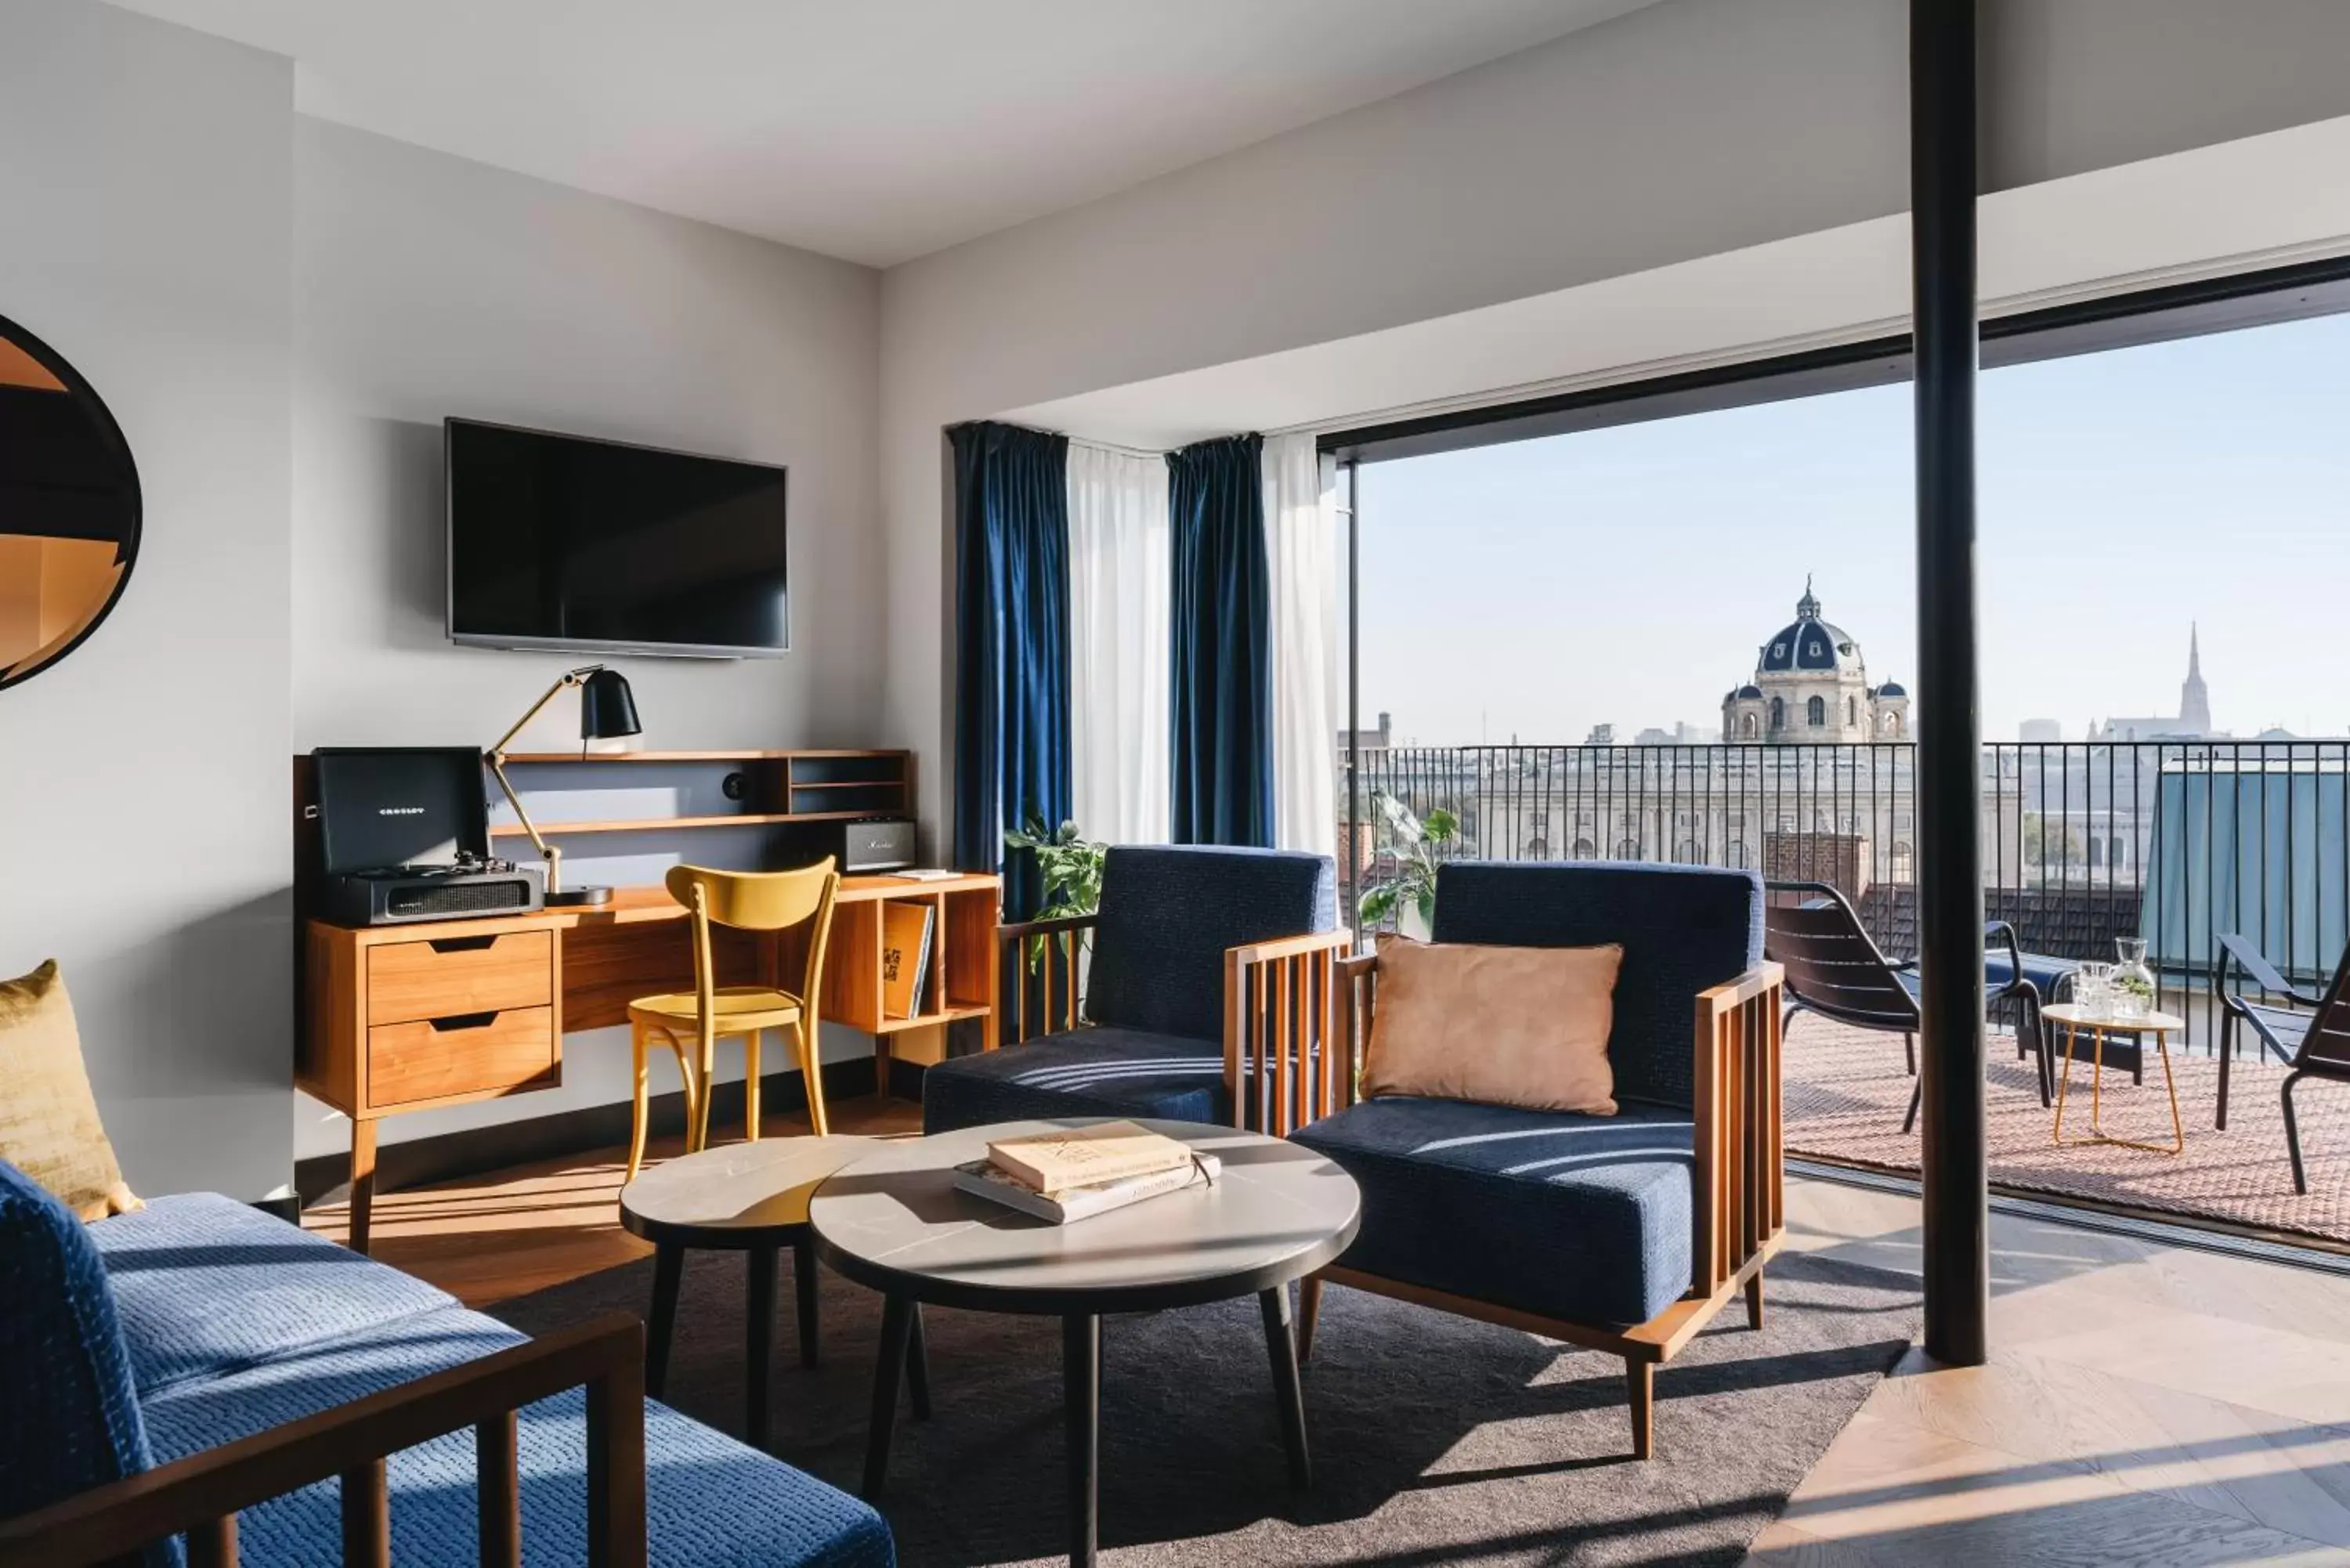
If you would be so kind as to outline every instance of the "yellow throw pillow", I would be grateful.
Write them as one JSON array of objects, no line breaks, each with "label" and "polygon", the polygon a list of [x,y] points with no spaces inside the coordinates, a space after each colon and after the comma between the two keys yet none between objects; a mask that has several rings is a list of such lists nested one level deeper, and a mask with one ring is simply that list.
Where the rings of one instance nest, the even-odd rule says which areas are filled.
[{"label": "yellow throw pillow", "polygon": [[144,1207],[128,1188],[102,1126],[81,1054],[71,1003],[53,960],[21,979],[0,982],[0,1157],[24,1171],[87,1221]]},{"label": "yellow throw pillow", "polygon": [[1365,1096],[1407,1095],[1607,1116],[1617,1112],[1607,1046],[1613,1019],[1613,992],[1624,952],[1619,946],[1551,949],[1420,943],[1396,939],[1380,949],[1373,1024],[1363,1069]]}]

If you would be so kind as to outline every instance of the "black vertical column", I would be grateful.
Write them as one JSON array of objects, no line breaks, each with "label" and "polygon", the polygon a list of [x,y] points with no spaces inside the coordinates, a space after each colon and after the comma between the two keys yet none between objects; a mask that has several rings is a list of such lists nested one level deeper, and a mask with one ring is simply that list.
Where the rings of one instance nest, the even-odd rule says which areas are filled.
[{"label": "black vertical column", "polygon": [[1918,654],[1917,753],[1919,849],[1917,864],[1922,1023],[1922,1151],[1926,1351],[1945,1365],[1981,1365],[1987,1357],[1988,1237],[1980,745],[1976,646],[1974,401],[1978,356],[1976,297],[1976,5],[1973,0],[1910,0],[1910,50]]}]

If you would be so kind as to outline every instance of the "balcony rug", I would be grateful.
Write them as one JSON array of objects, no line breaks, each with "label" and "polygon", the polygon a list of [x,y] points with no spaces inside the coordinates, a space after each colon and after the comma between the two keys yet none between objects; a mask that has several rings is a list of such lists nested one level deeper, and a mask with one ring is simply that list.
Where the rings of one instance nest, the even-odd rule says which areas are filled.
[{"label": "balcony rug", "polygon": [[[1631,1461],[1620,1360],[1341,1288],[1328,1291],[1305,1385],[1317,1487],[1295,1501],[1288,1489],[1258,1310],[1253,1300],[1105,1322],[1100,1527],[1105,1563],[1153,1568],[1222,1564],[1734,1564],[1912,1337],[1918,1315],[1913,1277],[1791,1251],[1773,1267],[1764,1331],[1752,1334],[1734,1305],[1657,1377],[1656,1459]],[[884,1508],[908,1568],[1066,1562],[1058,1322],[935,1309],[925,1309],[935,1416],[926,1424],[900,1416]],[[879,1298],[825,1272],[818,1368],[798,1367],[786,1262],[777,1334],[774,1451],[847,1490],[858,1484],[879,1321]],[[689,1253],[666,1397],[700,1419],[741,1433],[744,1277],[740,1254]],[[489,1309],[526,1332],[544,1333],[616,1309],[642,1313],[650,1296],[649,1259],[555,1286]]]},{"label": "balcony rug", "polygon": [[[2012,1036],[1995,1033],[1991,1041],[1987,1110],[1991,1179],[2002,1187],[2350,1244],[2350,1086],[2305,1079],[2294,1096],[2310,1189],[2305,1197],[2293,1192],[2279,1096],[2283,1071],[2241,1055],[2231,1069],[2229,1128],[2214,1129],[2219,1065],[2216,1057],[2173,1053],[2186,1148],[2176,1156],[2111,1146],[2054,1147],[2053,1112],[2039,1102],[2034,1064],[2015,1059]],[[1783,1069],[1786,1152],[1912,1175],[1918,1170],[1919,1138],[1899,1130],[1913,1081],[1905,1073],[1901,1039],[1799,1013],[1787,1029]],[[2159,1064],[2149,1046],[2144,1085],[2133,1085],[2127,1072],[2107,1068],[2103,1090],[2105,1130],[2118,1136],[2168,1145],[2172,1127]],[[2066,1138],[2088,1133],[2090,1064],[2077,1061],[2065,1104]]]}]

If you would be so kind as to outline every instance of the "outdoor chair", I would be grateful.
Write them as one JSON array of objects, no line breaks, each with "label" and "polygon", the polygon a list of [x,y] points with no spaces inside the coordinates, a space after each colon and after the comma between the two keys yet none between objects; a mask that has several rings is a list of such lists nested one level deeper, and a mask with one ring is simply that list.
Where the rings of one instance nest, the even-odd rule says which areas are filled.
[{"label": "outdoor chair", "polygon": [[[1913,960],[1897,961],[1885,957],[1840,889],[1824,882],[1774,881],[1768,884],[1764,954],[1785,970],[1786,1011],[1783,1024],[1802,1010],[1857,1028],[1903,1034],[1907,1072],[1916,1079],[1921,981]],[[2037,1051],[2039,1091],[2043,1107],[2054,1102],[2054,1064],[2041,1017],[2042,998],[2011,924],[1993,920],[1985,925],[1986,942],[1998,942],[2005,952],[1986,955],[1986,1001],[2017,1002],[2019,1048]],[[1912,1131],[1921,1105],[1922,1080],[1914,1085],[1901,1131]]]},{"label": "outdoor chair", "polygon": [[[2071,999],[2080,964],[2078,961],[2023,950],[2010,953],[2011,940],[1991,946],[2002,922],[1986,922],[1985,984],[1988,1001],[1995,1004],[2002,997],[2015,1001],[2012,1015],[2017,1060],[2021,1061],[2036,1049],[2044,1054],[2052,1078],[2063,1053],[2052,1037],[2055,1031],[2041,1015],[2045,1005]],[[2143,1083],[2144,1054],[2136,1039],[2109,1036],[2105,1047],[2105,1065],[2110,1069],[2128,1069],[2135,1083]],[[2012,983],[2018,975],[2031,983],[2028,1004],[2023,991]]]},{"label": "outdoor chair", "polygon": [[941,1061],[924,1074],[923,1127],[931,1134],[1003,1121],[1076,1116],[1145,1116],[1286,1131],[1295,1117],[1270,1112],[1264,1068],[1274,1055],[1251,1043],[1275,1001],[1285,1017],[1327,1011],[1332,960],[1350,938],[1335,928],[1334,863],[1328,856],[1223,846],[1116,846],[1106,852],[1099,914],[1001,925],[997,957],[1006,966],[999,1027],[1008,1040],[998,1048]]},{"label": "outdoor chair", "polygon": [[2248,978],[2266,995],[2282,995],[2309,1012],[2248,999],[2240,981],[2233,990],[2223,985],[2216,1127],[2226,1128],[2230,1064],[2238,1045],[2237,1024],[2249,1028],[2260,1044],[2259,1054],[2272,1054],[2289,1069],[2280,1091],[2289,1156],[2295,1191],[2305,1196],[2307,1186],[2293,1095],[2303,1077],[2319,1077],[2350,1085],[2350,952],[2346,952],[2324,994],[2294,985],[2244,936],[2227,933],[2219,939],[2233,968]]},{"label": "outdoor chair", "polygon": [[1381,961],[1376,954],[1344,959],[1325,1073],[1300,1075],[1319,1085],[1331,1114],[1310,1118],[1293,1137],[1347,1171],[1362,1190],[1361,1229],[1346,1254],[1306,1282],[1301,1296],[1300,1355],[1309,1353],[1323,1283],[1338,1283],[1618,1355],[1625,1362],[1635,1458],[1649,1457],[1654,1372],[1742,1291],[1751,1327],[1762,1326],[1763,1268],[1783,1241],[1780,1116],[1778,971],[1762,958],[1762,883],[1751,873],[1687,866],[1451,862],[1439,870],[1433,938],[1439,943],[1549,948],[1622,946],[1607,1048],[1619,1111],[1606,1116],[1396,1094],[1357,1101],[1357,1071],[1376,1005]]}]

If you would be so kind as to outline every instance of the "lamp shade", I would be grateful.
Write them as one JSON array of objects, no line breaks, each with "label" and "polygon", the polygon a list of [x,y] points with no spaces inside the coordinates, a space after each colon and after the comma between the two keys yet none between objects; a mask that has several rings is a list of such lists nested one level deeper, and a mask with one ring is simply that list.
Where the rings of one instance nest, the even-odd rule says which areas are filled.
[{"label": "lamp shade", "polygon": [[583,740],[607,740],[639,734],[641,729],[629,681],[617,670],[602,667],[586,677],[581,684],[581,735]]}]

